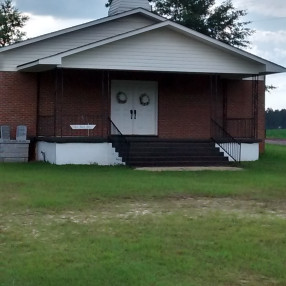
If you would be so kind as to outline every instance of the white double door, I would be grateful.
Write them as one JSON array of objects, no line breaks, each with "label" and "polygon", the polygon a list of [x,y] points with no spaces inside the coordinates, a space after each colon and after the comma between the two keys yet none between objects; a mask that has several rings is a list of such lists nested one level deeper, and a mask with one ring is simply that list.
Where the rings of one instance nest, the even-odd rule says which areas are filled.
[{"label": "white double door", "polygon": [[158,86],[157,82],[149,81],[135,81],[115,80],[111,82],[111,119],[123,135],[157,135],[158,93]]}]

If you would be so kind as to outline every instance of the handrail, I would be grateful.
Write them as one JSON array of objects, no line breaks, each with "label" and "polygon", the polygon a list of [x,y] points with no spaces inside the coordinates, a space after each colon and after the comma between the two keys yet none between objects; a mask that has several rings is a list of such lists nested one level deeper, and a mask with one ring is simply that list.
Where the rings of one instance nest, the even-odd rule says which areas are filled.
[{"label": "handrail", "polygon": [[[111,119],[112,118],[108,117],[108,120],[111,124],[111,135],[116,135],[124,136],[119,129]],[[116,133],[114,134],[113,134],[112,129],[115,129]]]},{"label": "handrail", "polygon": [[211,119],[212,124],[211,129],[212,127],[212,132],[211,137],[214,142],[221,148],[236,162],[240,162],[241,160],[241,143],[238,141],[225,130],[222,126],[218,124],[215,120]]},{"label": "handrail", "polygon": [[251,118],[227,118],[225,127],[226,131],[227,131],[231,130],[232,136],[236,138],[255,138],[254,118],[253,117]]},{"label": "handrail", "polygon": [[122,159],[128,166],[129,157],[130,143],[127,139],[125,135],[123,135],[121,131],[119,129],[114,123],[111,119],[112,118],[108,117],[108,121],[110,122],[111,126],[110,139],[114,148],[118,152],[120,157],[122,157]]}]

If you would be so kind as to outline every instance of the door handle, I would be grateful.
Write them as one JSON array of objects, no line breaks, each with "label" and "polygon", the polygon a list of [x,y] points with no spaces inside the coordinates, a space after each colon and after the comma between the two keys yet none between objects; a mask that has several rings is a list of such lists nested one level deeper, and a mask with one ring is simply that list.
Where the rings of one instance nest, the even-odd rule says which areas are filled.
[{"label": "door handle", "polygon": [[133,119],[133,110],[130,110],[131,119]]},{"label": "door handle", "polygon": [[134,109],[134,119],[136,119],[137,113],[136,109],[135,111]]}]

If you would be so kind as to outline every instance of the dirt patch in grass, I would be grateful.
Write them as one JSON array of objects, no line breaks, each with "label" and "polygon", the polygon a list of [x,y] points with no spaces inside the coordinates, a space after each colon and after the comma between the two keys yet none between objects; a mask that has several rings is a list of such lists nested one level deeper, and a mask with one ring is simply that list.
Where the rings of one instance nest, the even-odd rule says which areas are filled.
[{"label": "dirt patch in grass", "polygon": [[255,286],[284,285],[286,280],[284,267],[285,255],[285,235],[286,211],[285,201],[261,201],[232,198],[215,198],[180,196],[139,200],[123,199],[104,201],[97,201],[86,207],[55,210],[45,209],[27,209],[20,211],[3,212],[0,216],[0,251],[6,259],[2,262],[4,271],[2,285],[31,286],[47,285],[46,281],[50,281],[49,285],[61,286],[102,285],[138,285],[136,281],[141,281],[141,285],[196,285],[200,286],[227,285],[251,285]]},{"label": "dirt patch in grass", "polygon": [[125,200],[96,206],[95,207],[82,210],[63,211],[57,212],[35,212],[27,210],[23,213],[18,213],[2,214],[0,218],[1,224],[4,228],[9,228],[9,224],[17,222],[24,226],[31,226],[40,221],[46,225],[57,223],[69,222],[79,224],[91,224],[95,222],[104,222],[116,218],[125,220],[128,219],[135,219],[140,216],[164,216],[169,214],[180,213],[185,216],[197,217],[205,215],[211,212],[218,212],[227,215],[231,214],[240,217],[259,217],[263,216],[272,217],[278,217],[286,220],[286,203],[282,201],[278,202],[261,202],[254,200],[245,200],[229,198],[196,198],[184,196],[178,197],[171,197],[163,199],[159,199],[140,201]]}]

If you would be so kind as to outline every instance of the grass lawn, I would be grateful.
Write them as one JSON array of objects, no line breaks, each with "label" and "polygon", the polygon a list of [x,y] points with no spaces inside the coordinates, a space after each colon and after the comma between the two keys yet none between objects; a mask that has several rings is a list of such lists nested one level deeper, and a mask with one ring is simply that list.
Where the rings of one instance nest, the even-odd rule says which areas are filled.
[{"label": "grass lawn", "polygon": [[182,172],[159,172],[137,171],[122,167],[72,166],[55,166],[41,163],[19,164],[0,164],[0,254],[0,286],[83,285],[147,285],[173,285],[199,286],[216,285],[286,285],[286,178],[286,146],[267,145],[266,152],[258,162],[243,164],[244,170],[235,172],[224,171]]},{"label": "grass lawn", "polygon": [[269,138],[273,138],[286,139],[286,129],[268,129],[270,130],[266,130],[266,137]]}]

